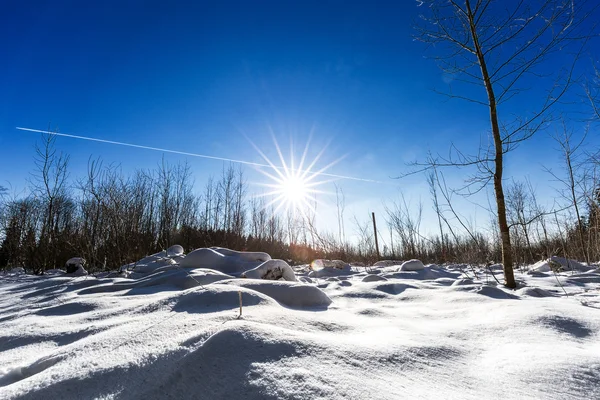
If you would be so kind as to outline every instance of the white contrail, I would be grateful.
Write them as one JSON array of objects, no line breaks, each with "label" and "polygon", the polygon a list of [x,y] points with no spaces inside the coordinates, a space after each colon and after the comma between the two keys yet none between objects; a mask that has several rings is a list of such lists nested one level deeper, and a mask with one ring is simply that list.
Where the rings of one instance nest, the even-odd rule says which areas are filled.
[{"label": "white contrail", "polygon": [[[16,127],[17,130],[48,134],[65,137],[84,140],[130,147],[163,152],[202,158],[230,162],[257,167],[268,168],[283,171],[285,168],[272,165],[220,157],[167,149],[148,146],[108,140],[89,137],[35,129],[19,127]],[[319,175],[342,179],[367,182],[374,183],[385,184],[385,182],[370,179],[320,172]],[[314,172],[309,170],[305,171],[299,170],[301,172]]]}]

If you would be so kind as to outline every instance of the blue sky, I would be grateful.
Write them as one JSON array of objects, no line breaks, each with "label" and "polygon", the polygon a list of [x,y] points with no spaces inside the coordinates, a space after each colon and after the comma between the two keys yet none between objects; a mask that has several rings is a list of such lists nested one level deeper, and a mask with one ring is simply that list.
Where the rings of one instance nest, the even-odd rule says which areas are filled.
[{"label": "blue sky", "polygon": [[[0,7],[0,88],[0,184],[22,190],[29,172],[33,170],[33,146],[39,135],[15,130],[16,125],[35,129],[58,128],[60,132],[249,161],[263,161],[244,136],[248,136],[272,159],[277,158],[268,127],[287,153],[290,141],[296,144],[298,154],[312,131],[311,156],[331,142],[320,162],[322,166],[346,154],[329,172],[389,182],[385,185],[345,180],[339,182],[351,206],[349,212],[382,211],[381,199],[390,199],[402,190],[416,201],[428,197],[422,176],[399,181],[389,179],[406,171],[405,162],[424,157],[427,150],[445,151],[452,140],[460,146],[475,143],[488,126],[487,110],[462,101],[448,101],[431,90],[445,88],[445,78],[432,60],[425,58],[425,46],[413,40],[412,22],[420,11],[414,1],[365,2],[332,0],[326,1],[152,2],[116,1],[94,2],[4,2]],[[106,163],[119,162],[125,171],[154,166],[161,160],[161,153],[64,138],[58,138],[57,148],[71,155],[71,177],[83,172],[89,156],[100,156]],[[542,133],[509,158],[507,171],[530,176],[543,188],[550,179],[541,173],[540,162],[553,152],[551,142]],[[218,175],[223,166],[221,162],[168,154],[164,158],[173,162],[189,160],[200,189],[209,175]],[[263,181],[261,175],[247,170],[249,181]],[[450,178],[459,180],[464,172],[454,172]],[[533,88],[530,96],[542,96]]]}]

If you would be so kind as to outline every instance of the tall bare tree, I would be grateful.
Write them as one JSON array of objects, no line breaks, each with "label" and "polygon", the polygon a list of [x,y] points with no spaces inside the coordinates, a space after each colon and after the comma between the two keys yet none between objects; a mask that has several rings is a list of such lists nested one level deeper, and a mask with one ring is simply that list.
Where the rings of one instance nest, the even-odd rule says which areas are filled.
[{"label": "tall bare tree", "polygon": [[[550,118],[550,111],[563,97],[572,83],[575,63],[588,37],[583,31],[583,22],[589,13],[584,1],[564,0],[518,0],[509,2],[488,0],[424,0],[419,2],[424,11],[417,38],[434,47],[437,54],[435,58],[444,72],[454,77],[465,94],[447,93],[451,98],[462,99],[485,107],[489,115],[491,134],[491,145],[482,147],[472,155],[453,147],[449,156],[432,158],[430,164],[437,166],[475,166],[479,172],[468,181],[468,192],[477,191],[489,183],[493,183],[502,248],[502,256],[506,287],[515,288],[510,233],[507,220],[503,180],[505,154],[546,126]],[[532,109],[509,117],[509,104],[526,93],[534,80],[537,87],[545,86],[546,94],[537,105],[533,99],[528,99]],[[464,88],[470,84],[485,89],[485,96],[472,95]],[[574,52],[567,57],[566,51],[571,45]],[[553,62],[552,68],[548,68],[547,62]]]},{"label": "tall bare tree", "polygon": [[56,238],[56,226],[59,208],[58,204],[66,194],[67,186],[69,156],[61,152],[57,153],[55,146],[56,139],[56,135],[49,133],[43,133],[41,137],[41,144],[36,144],[35,150],[36,150],[35,162],[36,170],[33,176],[32,184],[35,195],[43,202],[44,212],[44,216],[39,234],[39,248],[41,257],[36,262],[38,268],[38,272],[42,272],[48,267],[48,263],[54,261],[51,255],[49,259],[49,254],[54,252],[54,241]]}]

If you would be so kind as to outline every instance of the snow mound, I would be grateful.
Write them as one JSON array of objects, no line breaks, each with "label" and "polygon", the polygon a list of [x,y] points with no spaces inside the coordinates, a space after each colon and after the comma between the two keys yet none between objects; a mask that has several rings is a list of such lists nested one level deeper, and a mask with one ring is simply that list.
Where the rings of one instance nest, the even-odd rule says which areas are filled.
[{"label": "snow mound", "polygon": [[209,269],[198,269],[189,271],[179,268],[177,269],[165,270],[151,276],[141,279],[134,284],[135,288],[165,285],[172,286],[178,289],[187,289],[199,286],[206,285],[223,280],[231,278],[231,276]]},{"label": "snow mound", "polygon": [[507,292],[497,287],[484,285],[474,290],[475,293],[489,297],[495,299],[518,299],[519,297],[513,294]]},{"label": "snow mound", "polygon": [[467,278],[462,278],[454,281],[454,282],[450,285],[454,287],[458,286],[473,285],[474,283],[473,279]]},{"label": "snow mound", "polygon": [[210,249],[214,250],[226,256],[230,257],[234,257],[246,262],[257,262],[259,263],[270,260],[271,258],[269,254],[262,252],[248,252],[232,250],[227,248],[217,247],[211,247]]},{"label": "snow mound", "polygon": [[235,280],[223,281],[214,285],[224,284],[237,286],[253,290],[270,297],[282,305],[293,308],[320,307],[326,307],[330,305],[332,301],[324,292],[315,286],[305,284],[283,281],[277,281],[257,280],[251,279],[243,280],[233,279]]},{"label": "snow mound", "polygon": [[319,259],[313,261],[310,265],[311,270],[308,275],[309,277],[313,277],[317,278],[322,277],[329,277],[349,275],[354,274],[355,272],[350,264],[340,260],[329,260]]},{"label": "snow mound", "polygon": [[25,274],[25,269],[21,267],[14,267],[9,270],[9,273],[15,275]]},{"label": "snow mound", "polygon": [[176,264],[175,261],[167,257],[163,257],[155,255],[146,257],[135,264],[133,271],[137,273],[145,274],[150,273],[162,268]]},{"label": "snow mound", "polygon": [[372,266],[376,268],[381,267],[389,267],[399,265],[403,264],[402,263],[402,261],[394,260],[381,260],[376,262],[372,265]]},{"label": "snow mound", "polygon": [[548,260],[541,260],[531,266],[529,270],[530,271],[535,273],[536,272],[540,273],[540,272],[544,273],[553,271]]},{"label": "snow mound", "polygon": [[447,277],[440,277],[442,278],[437,278],[433,280],[434,283],[441,286],[451,286],[456,280],[455,278]]},{"label": "snow mound", "polygon": [[400,265],[398,271],[419,271],[424,269],[425,267],[421,260],[416,259],[412,259],[407,261],[406,261]]},{"label": "snow mound", "polygon": [[203,248],[197,249],[187,254],[180,262],[180,266],[186,268],[205,268],[214,269],[227,274],[239,275],[248,270],[255,268],[260,264],[271,259],[269,255],[265,253],[254,252],[238,252],[227,248]]},{"label": "snow mound", "polygon": [[407,289],[416,289],[416,287],[411,285],[402,283],[386,282],[386,283],[375,285],[374,289],[391,295],[395,295],[399,294],[403,292]]},{"label": "snow mound", "polygon": [[530,271],[543,273],[555,271],[575,271],[586,272],[595,268],[578,262],[577,261],[556,256],[553,256],[548,259],[539,261],[530,267]]},{"label": "snow mound", "polygon": [[166,251],[166,253],[168,257],[172,257],[183,256],[184,254],[184,250],[182,246],[180,245],[172,245],[174,246],[170,246]]},{"label": "snow mound", "polygon": [[[301,342],[277,337],[266,329],[258,326],[249,327],[241,326],[225,326],[208,338],[200,347],[189,353],[168,370],[164,371],[162,379],[155,384],[146,386],[145,392],[138,394],[137,398],[162,399],[160,398],[183,399],[203,398],[208,399],[257,399],[296,398],[315,398],[315,396],[286,396],[286,391],[282,388],[278,390],[276,382],[270,390],[264,387],[271,386],[269,381],[277,377],[276,373],[259,374],[261,367],[279,361],[302,355],[304,346]],[[307,383],[302,381],[302,375],[309,377],[310,373],[302,373],[303,369],[297,367],[290,373],[297,375],[299,391]],[[318,394],[317,391],[308,394]],[[288,378],[281,381],[287,382]]]},{"label": "snow mound", "polygon": [[553,256],[549,259],[556,264],[559,264],[562,268],[563,271],[573,271],[586,272],[595,268],[574,260],[556,256]]},{"label": "snow mound", "polygon": [[288,281],[297,281],[295,273],[289,265],[284,260],[268,260],[257,267],[253,269],[243,272],[241,276],[244,278],[258,279],[275,280],[282,279]]},{"label": "snow mound", "polygon": [[554,297],[557,295],[545,289],[544,289],[536,287],[526,287],[519,289],[515,292],[520,296],[527,296],[540,298],[549,297]]},{"label": "snow mound", "polygon": [[226,285],[212,284],[205,287],[198,287],[173,297],[168,303],[174,312],[200,313],[199,314],[219,312],[228,310],[239,309],[240,303],[240,292],[242,299],[242,307],[250,307],[260,305],[277,305],[271,298],[257,291],[251,290],[247,288],[237,288]]},{"label": "snow mound", "polygon": [[[114,281],[108,280],[80,292],[82,294],[119,292],[119,291],[130,290],[132,295],[138,292],[143,288],[151,288],[155,292],[167,290],[184,290],[199,286],[207,285],[215,282],[232,278],[232,276],[224,274],[218,271],[207,269],[197,269],[189,271],[174,265],[172,268],[160,270],[150,274],[145,274],[137,278]],[[130,275],[135,277],[135,273]]]},{"label": "snow mound", "polygon": [[427,267],[420,270],[411,270],[395,272],[385,272],[380,275],[388,279],[403,279],[426,280],[434,280],[442,278],[451,278],[455,279],[459,277],[460,274],[444,270],[444,269],[434,269]]},{"label": "snow mound", "polygon": [[373,274],[369,274],[362,279],[362,282],[368,282],[383,281],[387,281],[388,279],[384,277],[377,275]]},{"label": "snow mound", "polygon": [[317,259],[311,262],[310,267],[312,270],[316,271],[327,268],[333,268],[342,270],[351,268],[350,264],[340,260]]}]

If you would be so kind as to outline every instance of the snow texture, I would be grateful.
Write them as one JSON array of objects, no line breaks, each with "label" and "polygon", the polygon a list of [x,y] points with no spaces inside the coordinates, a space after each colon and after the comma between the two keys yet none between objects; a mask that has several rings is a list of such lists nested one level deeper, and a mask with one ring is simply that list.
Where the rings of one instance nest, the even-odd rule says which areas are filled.
[{"label": "snow texture", "polygon": [[294,267],[298,281],[240,278],[251,271],[264,278],[262,265],[284,265],[263,253],[241,253],[219,248],[199,249],[186,255],[170,248],[110,274],[73,276],[61,272],[36,277],[15,269],[0,274],[0,399],[199,399],[540,399],[600,399],[600,269],[571,261],[554,260],[561,268],[556,272],[515,273],[520,288],[511,291],[496,283],[503,280],[501,269],[462,265],[424,266],[419,269],[402,269],[397,262],[371,267]]}]

